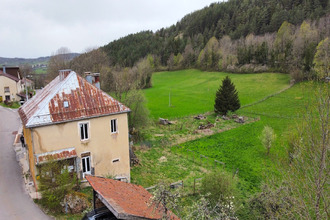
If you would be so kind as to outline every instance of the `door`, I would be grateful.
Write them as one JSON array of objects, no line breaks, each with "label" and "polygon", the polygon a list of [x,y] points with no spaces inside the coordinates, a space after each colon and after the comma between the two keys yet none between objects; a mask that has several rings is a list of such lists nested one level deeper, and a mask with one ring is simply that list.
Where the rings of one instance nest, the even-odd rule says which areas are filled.
[{"label": "door", "polygon": [[91,157],[89,156],[85,156],[87,157],[82,157],[82,168],[83,178],[85,178],[85,174],[91,174]]}]

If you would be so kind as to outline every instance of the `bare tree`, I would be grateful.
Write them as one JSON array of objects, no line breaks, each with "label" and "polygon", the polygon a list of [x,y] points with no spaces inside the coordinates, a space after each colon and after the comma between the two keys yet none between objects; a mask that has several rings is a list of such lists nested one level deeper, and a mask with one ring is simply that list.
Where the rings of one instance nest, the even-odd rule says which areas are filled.
[{"label": "bare tree", "polygon": [[86,52],[77,57],[74,58],[70,63],[70,68],[79,73],[79,74],[83,74],[85,72],[96,72],[101,73],[101,75],[106,73],[107,72],[103,73],[102,71],[105,66],[109,66],[110,65],[110,61],[105,52],[101,49],[96,49],[88,48],[90,49],[86,49]]},{"label": "bare tree", "polygon": [[70,53],[71,53],[69,49],[65,47],[61,47],[54,53],[52,55],[48,63],[47,76],[47,80],[51,81],[53,79],[58,75],[58,71],[62,69],[68,69],[70,66],[69,62],[70,60]]},{"label": "bare tree", "polygon": [[172,214],[171,210],[177,210],[178,206],[177,206],[179,194],[177,193],[173,193],[170,188],[168,184],[162,182],[157,185],[157,186],[154,192],[153,193],[153,197],[151,198],[150,205],[153,205],[155,208],[163,213],[162,219],[171,219]]}]

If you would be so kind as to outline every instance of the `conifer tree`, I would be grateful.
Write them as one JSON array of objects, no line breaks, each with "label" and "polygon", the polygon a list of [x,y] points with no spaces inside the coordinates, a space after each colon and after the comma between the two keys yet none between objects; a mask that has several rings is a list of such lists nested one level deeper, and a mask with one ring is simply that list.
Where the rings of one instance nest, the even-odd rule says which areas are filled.
[{"label": "conifer tree", "polygon": [[215,112],[219,114],[226,115],[228,111],[232,111],[233,112],[239,109],[240,107],[240,103],[237,92],[235,86],[231,81],[231,79],[227,76],[222,82],[222,84],[216,93],[215,103],[214,108]]}]

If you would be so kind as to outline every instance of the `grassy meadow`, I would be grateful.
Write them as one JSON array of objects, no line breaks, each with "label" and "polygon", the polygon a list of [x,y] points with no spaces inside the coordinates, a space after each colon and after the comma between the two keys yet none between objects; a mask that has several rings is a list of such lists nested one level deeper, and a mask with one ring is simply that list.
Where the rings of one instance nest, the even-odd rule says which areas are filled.
[{"label": "grassy meadow", "polygon": [[[198,70],[190,69],[192,70],[185,70],[169,72],[159,72],[153,74],[152,82],[153,87],[145,90],[145,94],[148,101],[147,107],[149,108],[152,117],[156,118],[160,117],[165,118],[175,118],[212,111],[213,109],[215,94],[223,78],[229,75],[236,86],[240,98],[241,106],[255,102],[288,86],[290,78],[287,74],[270,73],[260,74],[231,74],[219,72],[205,72]],[[169,106],[169,100],[170,98],[171,106]]]},{"label": "grassy meadow", "polygon": [[[191,119],[194,115],[205,112],[212,112],[215,93],[224,77],[229,74],[236,86],[242,105],[251,104],[283,89],[289,86],[289,76],[284,74],[269,73],[259,74],[232,74],[212,72],[204,72],[197,70],[185,70],[180,71],[154,73],[153,78],[153,88],[145,90],[149,110],[154,118],[163,117],[172,118],[179,121],[174,125],[169,126],[153,125],[145,131],[146,141],[149,141],[149,146],[137,146],[137,154],[141,161],[141,165],[132,169],[132,178],[134,182],[147,187],[155,184],[164,178],[172,182],[180,180],[191,181],[192,178],[199,177],[213,169],[212,160],[222,161],[226,164],[225,168],[229,173],[239,168],[239,176],[244,191],[253,191],[257,190],[262,180],[269,175],[278,174],[277,167],[282,163],[286,163],[287,159],[286,146],[287,133],[297,120],[298,114],[302,110],[308,94],[304,88],[306,84],[298,84],[280,94],[271,97],[262,102],[238,110],[237,114],[248,118],[259,119],[242,125],[236,123],[217,119],[213,113],[208,113],[205,120],[198,121]],[[198,123],[205,123],[206,120],[212,123],[220,123],[224,130],[214,130],[213,135],[202,135],[190,140],[189,135],[194,133],[194,129],[189,129],[188,125],[192,125],[196,128]],[[266,155],[266,150],[261,144],[259,137],[265,124],[271,126],[275,131],[277,138],[269,156]],[[201,154],[207,156],[211,162],[207,164],[191,161],[192,154],[189,150],[194,151],[196,155]],[[176,131],[181,138],[180,148],[172,147],[178,141],[168,134]],[[168,90],[172,90],[171,101],[175,107],[168,107]]]}]

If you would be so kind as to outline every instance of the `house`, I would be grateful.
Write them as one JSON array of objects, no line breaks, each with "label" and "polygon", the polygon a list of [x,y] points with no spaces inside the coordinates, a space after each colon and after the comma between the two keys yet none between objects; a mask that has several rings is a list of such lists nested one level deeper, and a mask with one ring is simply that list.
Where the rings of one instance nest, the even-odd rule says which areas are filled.
[{"label": "house", "polygon": [[20,79],[6,72],[5,73],[6,69],[5,71],[0,71],[0,102],[5,101],[19,101],[20,99],[19,95],[18,95],[24,88],[22,84]]},{"label": "house", "polygon": [[22,74],[18,66],[11,66],[11,67],[4,65],[3,64],[1,68],[0,66],[0,71],[4,72],[10,75],[11,75],[16,78],[20,79],[24,78],[22,76]]},{"label": "house", "polygon": [[89,83],[72,70],[60,70],[58,76],[32,98],[23,105],[18,111],[22,121],[25,140],[28,150],[29,166],[31,175],[36,188],[37,186],[40,170],[44,164],[52,160],[60,162],[66,161],[66,167],[71,172],[76,172],[79,178],[84,179],[86,174],[94,174],[100,176],[112,176],[130,181],[129,145],[128,130],[128,119],[127,115],[131,110],[98,88]]},{"label": "house", "polygon": [[[163,219],[164,214],[161,208],[156,206],[156,204],[152,204],[152,195],[145,189],[141,186],[116,180],[93,176],[88,175],[86,178],[88,182],[89,182],[93,189],[93,205],[94,209],[99,208],[103,206],[107,207],[116,219],[133,219],[138,220],[159,219]],[[168,211],[166,219],[174,220],[179,219],[175,214],[170,211]]]}]

